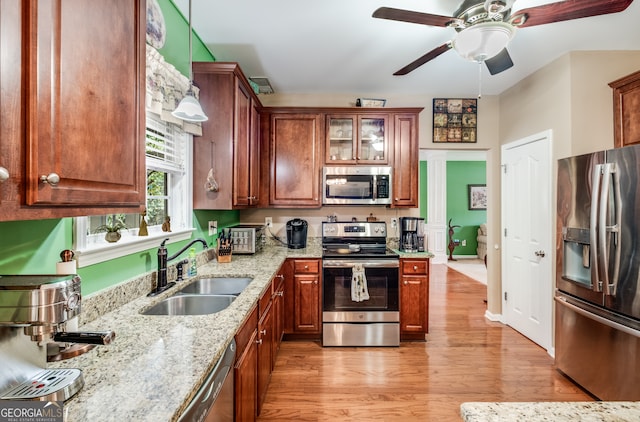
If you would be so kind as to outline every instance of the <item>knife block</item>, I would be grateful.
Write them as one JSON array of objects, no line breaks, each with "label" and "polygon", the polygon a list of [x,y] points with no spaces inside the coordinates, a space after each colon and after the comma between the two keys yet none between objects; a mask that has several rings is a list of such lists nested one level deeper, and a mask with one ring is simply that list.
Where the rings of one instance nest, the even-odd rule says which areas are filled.
[{"label": "knife block", "polygon": [[232,251],[231,244],[221,244],[220,240],[218,238],[218,248],[216,256],[219,263],[226,263],[231,262],[232,255]]}]

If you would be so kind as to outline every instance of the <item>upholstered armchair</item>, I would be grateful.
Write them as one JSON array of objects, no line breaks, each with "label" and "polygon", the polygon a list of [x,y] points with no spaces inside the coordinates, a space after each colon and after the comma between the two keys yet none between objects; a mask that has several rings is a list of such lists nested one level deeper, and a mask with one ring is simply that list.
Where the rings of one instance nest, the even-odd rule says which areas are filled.
[{"label": "upholstered armchair", "polygon": [[478,230],[477,243],[478,244],[477,249],[477,254],[479,259],[484,260],[487,253],[487,226],[485,222],[479,226]]}]

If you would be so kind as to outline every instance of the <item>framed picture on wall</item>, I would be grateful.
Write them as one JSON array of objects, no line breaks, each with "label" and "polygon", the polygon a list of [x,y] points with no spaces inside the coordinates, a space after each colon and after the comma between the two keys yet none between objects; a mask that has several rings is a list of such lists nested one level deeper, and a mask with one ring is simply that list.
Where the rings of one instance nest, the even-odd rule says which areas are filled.
[{"label": "framed picture on wall", "polygon": [[433,98],[433,143],[477,143],[477,99],[453,99]]},{"label": "framed picture on wall", "polygon": [[487,192],[486,185],[468,184],[468,196],[469,210],[487,210]]}]

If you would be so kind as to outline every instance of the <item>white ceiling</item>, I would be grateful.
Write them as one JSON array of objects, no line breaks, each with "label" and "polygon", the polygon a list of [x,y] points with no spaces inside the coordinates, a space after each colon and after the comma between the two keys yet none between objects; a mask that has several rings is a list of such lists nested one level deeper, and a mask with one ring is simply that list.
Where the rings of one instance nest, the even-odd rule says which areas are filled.
[{"label": "white ceiling", "polygon": [[[193,28],[219,61],[237,61],[248,77],[267,76],[275,91],[281,93],[353,93],[363,97],[383,97],[387,94],[428,94],[434,96],[465,97],[478,95],[479,85],[479,65],[460,58],[454,50],[449,51],[405,76],[393,76],[394,72],[434,48],[453,38],[456,32],[449,28],[435,27],[371,18],[373,11],[384,6],[450,16],[458,7],[462,0],[235,0],[192,0]],[[640,50],[640,0],[636,0],[625,12],[519,29],[508,49],[515,65],[510,69],[492,77],[482,65],[482,94],[498,95],[525,77],[569,51],[582,50]],[[516,0],[513,10],[554,2],[550,0]],[[188,0],[173,0],[184,15],[188,17]]]}]

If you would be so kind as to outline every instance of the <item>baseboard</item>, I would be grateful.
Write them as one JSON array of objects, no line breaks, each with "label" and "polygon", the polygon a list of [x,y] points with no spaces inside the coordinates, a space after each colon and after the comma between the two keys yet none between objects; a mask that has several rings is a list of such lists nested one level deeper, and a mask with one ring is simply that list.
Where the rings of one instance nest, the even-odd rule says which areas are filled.
[{"label": "baseboard", "polygon": [[479,259],[477,255],[453,255],[453,258],[456,260],[466,260],[468,259],[473,260],[477,260]]},{"label": "baseboard", "polygon": [[503,322],[502,319],[502,315],[500,314],[494,314],[486,310],[485,313],[485,318],[486,318],[491,321],[496,322]]}]

